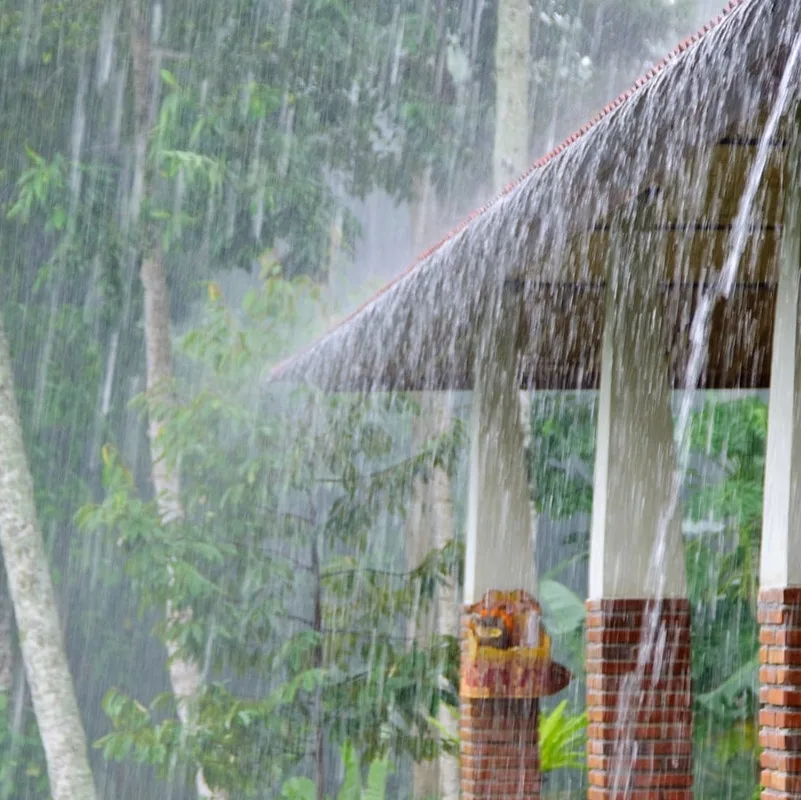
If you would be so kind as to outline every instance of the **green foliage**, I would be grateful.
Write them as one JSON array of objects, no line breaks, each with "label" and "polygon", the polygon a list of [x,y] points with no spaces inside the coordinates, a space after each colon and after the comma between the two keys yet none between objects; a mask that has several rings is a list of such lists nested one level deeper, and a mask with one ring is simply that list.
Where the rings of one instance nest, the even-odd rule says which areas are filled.
[{"label": "green foliage", "polygon": [[710,691],[696,696],[697,705],[726,720],[748,721],[752,720],[754,708],[758,701],[758,694],[759,682],[758,678],[759,658],[755,657],[734,672],[722,683]]},{"label": "green foliage", "polygon": [[12,718],[12,710],[9,706],[8,693],[0,692],[0,800],[12,800],[16,797],[35,796],[44,796],[48,790],[48,783],[45,758],[32,713],[28,710],[23,710],[20,730],[15,731],[16,722]]},{"label": "green foliage", "polygon": [[552,579],[542,579],[538,585],[538,597],[543,607],[545,628],[554,636],[562,636],[571,634],[583,628],[586,617],[586,611],[585,604],[577,594],[564,585]]},{"label": "green foliage", "polygon": [[[168,760],[169,752],[177,746],[180,733],[179,726],[174,719],[165,720],[155,727],[151,726],[151,712],[138,702],[114,690],[110,690],[103,699],[103,710],[113,722],[115,732],[103,737],[94,745],[102,750],[104,757],[108,760],[123,760],[130,757],[141,763],[147,763],[157,767],[160,775],[166,775],[169,764]],[[171,695],[163,695],[155,699],[153,705],[154,710],[174,701]],[[125,731],[124,735],[118,731]]]},{"label": "green foliage", "polygon": [[[765,451],[767,432],[767,407],[761,400],[754,398],[732,403],[709,402],[693,420],[691,433],[693,449],[713,462],[722,474],[722,480],[709,484],[696,486],[687,507],[687,517],[696,521],[714,519],[723,524],[724,553],[718,555],[716,565],[717,579],[714,583],[699,575],[693,591],[696,596],[703,591],[702,584],[714,595],[734,602],[740,601],[754,608],[758,589],[758,563],[761,525]],[[697,544],[688,555],[692,563]]]},{"label": "green foliage", "polygon": [[[707,623],[705,615],[714,613],[723,624],[715,626],[719,640],[711,642],[713,649],[708,652],[700,651],[694,661],[695,674],[702,695],[738,672],[739,668],[751,662],[757,649],[756,605],[764,471],[764,455],[767,430],[767,407],[758,398],[751,398],[731,403],[708,403],[693,420],[692,439],[693,448],[718,470],[721,479],[705,484],[694,475],[694,488],[687,507],[689,517],[696,522],[716,522],[721,527],[711,533],[702,534],[686,543],[690,596],[700,610],[695,616],[696,634],[710,641],[703,628]],[[724,663],[735,672],[720,676],[721,650],[713,648],[725,648],[728,652]],[[728,632],[733,626],[739,634],[733,642]]]},{"label": "green foliage", "polygon": [[595,437],[595,404],[580,395],[548,393],[536,397],[532,407],[534,445],[532,449],[533,462],[530,466],[538,510],[554,519],[567,518],[578,512],[590,513],[592,505],[592,479],[585,471],[594,461]]},{"label": "green foliage", "polygon": [[[391,768],[388,760],[384,758],[371,761],[368,768],[366,782],[363,786],[361,765],[354,749],[350,742],[345,742],[340,750],[344,768],[344,780],[334,800],[385,800],[386,784]],[[281,795],[282,800],[317,800],[317,788],[314,782],[307,778],[290,778],[282,784]]]},{"label": "green foliage", "polygon": [[563,700],[549,712],[541,714],[539,725],[540,770],[545,773],[559,769],[585,769],[587,714],[573,714],[567,713],[568,700]]},{"label": "green foliage", "polygon": [[[440,746],[436,719],[441,702],[454,704],[458,647],[454,637],[437,637],[425,645],[406,641],[407,621],[426,613],[440,585],[454,574],[463,554],[454,543],[431,553],[410,573],[400,568],[404,556],[397,544],[375,540],[377,527],[401,523],[413,478],[436,466],[450,470],[462,439],[457,426],[410,456],[396,448],[392,419],[417,411],[403,398],[367,399],[269,387],[251,391],[266,367],[282,354],[285,338],[315,305],[315,293],[302,281],[289,283],[270,268],[261,291],[249,296],[239,317],[227,310],[217,287],[210,285],[207,324],[185,338],[186,367],[201,387],[183,396],[176,383],[177,404],[150,409],[164,424],[163,443],[170,465],[184,474],[184,519],[164,524],[154,501],[140,495],[132,474],[112,447],[103,448],[104,499],[83,509],[77,519],[85,532],[108,537],[125,553],[125,573],[138,591],[143,613],[166,605],[192,609],[191,618],[170,618],[155,628],[183,656],[203,664],[210,678],[196,702],[192,729],[181,731],[159,697],[148,706],[116,690],[106,697],[105,709],[115,729],[98,743],[107,759],[144,761],[164,774],[176,763],[203,767],[205,778],[243,797],[255,795],[288,771],[303,768],[319,729],[330,742],[350,742],[365,763],[387,757],[433,758]],[[273,676],[262,691],[248,690],[253,674]]]},{"label": "green foliage", "polygon": [[8,211],[8,219],[19,218],[23,223],[27,223],[35,211],[45,214],[45,231],[50,232],[63,230],[67,219],[66,204],[66,166],[62,157],[58,153],[50,163],[29,148],[25,148],[30,164],[21,174],[17,182],[17,198]]},{"label": "green foliage", "polygon": [[709,793],[722,794],[737,786],[737,791],[750,794],[758,784],[758,746],[755,723],[759,703],[757,679],[758,625],[756,617],[767,418],[767,406],[757,397],[725,403],[712,400],[692,419],[692,448],[714,471],[713,481],[702,482],[697,470],[691,476],[687,515],[695,523],[716,523],[718,528],[690,539],[686,545],[689,592],[696,611],[693,617],[693,676],[696,689],[696,730],[704,732],[698,746],[696,783]]},{"label": "green foliage", "polygon": [[[162,61],[160,97],[151,134],[143,220],[160,238],[176,276],[192,278],[214,266],[251,268],[258,256],[280,242],[285,270],[291,276],[326,277],[331,222],[344,201],[343,192],[359,197],[378,186],[397,196],[409,195],[409,175],[418,173],[453,120],[444,97],[428,103],[425,121],[409,119],[404,109],[428,102],[435,79],[438,48],[442,48],[424,3],[407,3],[399,20],[394,3],[362,1],[342,4],[300,0],[283,11],[246,0],[225,9],[205,0],[172,8],[158,47],[171,55]],[[91,163],[79,165],[86,177],[78,186],[68,177],[70,140],[54,130],[36,130],[41,140],[21,141],[19,130],[2,131],[21,155],[26,148],[30,164],[22,170],[11,216],[26,220],[37,205],[47,217],[48,230],[68,230],[86,263],[121,235],[117,210],[102,182],[124,178],[122,154],[133,147],[134,120],[123,119],[122,140],[109,145],[110,109],[117,86],[98,84],[99,110],[86,111],[94,124],[85,127],[84,152],[91,152]],[[47,59],[29,89],[39,105],[58,105],[59,91],[82,103],[78,86],[87,79],[86,65],[104,58],[103,17],[110,13],[94,0],[81,0],[73,10],[76,36],[64,38],[64,16],[58,4],[44,3],[39,24],[48,32],[31,45],[43,54],[57,48],[67,67]],[[0,32],[0,49],[11,55],[26,34],[22,23]],[[8,126],[30,85],[24,80],[22,90],[0,99],[0,113],[7,109]],[[121,64],[127,60],[128,35],[114,37]],[[90,209],[96,227],[111,233],[107,238],[78,221]],[[132,112],[133,81],[127,81],[124,112]],[[348,248],[357,229],[345,211]],[[118,24],[129,27],[128,11],[123,8]],[[105,194],[106,203],[93,202],[98,190]],[[134,243],[142,231],[132,230]]]}]

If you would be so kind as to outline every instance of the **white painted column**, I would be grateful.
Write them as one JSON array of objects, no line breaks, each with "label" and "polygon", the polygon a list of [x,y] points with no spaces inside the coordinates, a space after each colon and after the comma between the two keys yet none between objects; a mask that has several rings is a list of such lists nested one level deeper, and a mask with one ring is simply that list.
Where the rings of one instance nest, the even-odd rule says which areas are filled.
[{"label": "white painted column", "polygon": [[506,591],[521,589],[536,596],[536,579],[527,469],[525,464],[524,435],[520,418],[518,360],[513,335],[496,332],[479,359],[473,395],[465,575],[465,603],[477,602],[489,589]]},{"label": "white painted column", "polygon": [[801,586],[801,182],[800,157],[794,156],[795,169],[788,169],[786,184],[789,193],[785,200],[785,208],[773,342],[764,492],[760,579],[761,589],[794,586]]},{"label": "white painted column", "polygon": [[[686,597],[686,584],[680,514],[662,523],[667,508],[675,466],[675,458],[666,330],[658,312],[658,291],[655,285],[638,285],[630,274],[618,284],[608,283],[597,432],[589,574],[589,599],[653,598],[658,588],[662,597]],[[648,581],[649,568],[661,526],[667,526],[662,535],[665,548],[662,565],[664,580],[658,587]],[[655,273],[646,262],[638,271],[646,275]]]},{"label": "white painted column", "polygon": [[798,797],[801,784],[801,727],[798,698],[798,649],[794,648],[801,638],[801,151],[789,153],[785,179],[784,215],[773,343],[764,487],[758,619],[760,626],[760,739],[766,743],[761,756],[763,800],[778,797]]},{"label": "white painted column", "polygon": [[[653,262],[660,255],[631,237],[645,236],[630,229],[619,233],[628,246],[616,265],[620,272],[632,272],[608,284],[602,357],[590,553],[589,591],[585,656],[587,696],[586,713],[592,724],[588,731],[588,753],[604,753],[588,772],[591,797],[618,798],[635,796],[663,797],[667,771],[674,796],[691,800],[693,783],[690,607],[687,594],[679,509],[671,508],[671,489],[676,467],[666,324]],[[632,259],[629,250],[641,249],[639,255]],[[665,760],[652,754],[668,752]]]}]

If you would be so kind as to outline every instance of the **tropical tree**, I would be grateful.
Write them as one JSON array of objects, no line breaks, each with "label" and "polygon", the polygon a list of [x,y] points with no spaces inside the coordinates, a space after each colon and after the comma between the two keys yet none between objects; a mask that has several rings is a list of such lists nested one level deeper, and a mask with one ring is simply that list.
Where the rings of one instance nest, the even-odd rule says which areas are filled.
[{"label": "tropical tree", "polygon": [[16,620],[20,633],[20,644],[38,725],[46,756],[51,795],[58,800],[69,798],[94,800],[95,789],[87,758],[86,741],[63,645],[51,577],[35,508],[33,484],[24,447],[20,420],[14,389],[11,357],[4,331],[0,324],[0,491],[1,520],[0,543]]},{"label": "tropical tree", "polygon": [[[189,367],[205,376],[203,387],[166,409],[159,444],[171,467],[188,476],[180,491],[185,516],[166,525],[155,504],[139,496],[131,475],[111,449],[105,452],[105,500],[82,511],[82,524],[90,530],[103,529],[127,552],[126,569],[147,607],[178,597],[194,614],[158,628],[199,665],[210,680],[198,692],[195,725],[180,733],[173,716],[159,723],[157,715],[170,697],[156,697],[150,709],[120,692],[109,693],[105,707],[116,729],[100,743],[110,759],[135,754],[167,773],[176,761],[201,770],[210,784],[246,797],[295,769],[309,768],[320,793],[326,789],[328,743],[351,741],[362,759],[407,754],[419,759],[437,755],[436,719],[442,694],[438,678],[445,669],[450,686],[456,685],[454,637],[409,647],[404,619],[427,612],[440,584],[450,579],[461,552],[450,541],[409,572],[403,571],[403,552],[389,538],[380,546],[371,530],[400,524],[410,484],[419,469],[450,468],[459,431],[432,440],[419,452],[405,455],[397,450],[391,419],[414,412],[399,396],[375,403],[272,390],[247,391],[286,345],[293,314],[316,318],[314,294],[269,271],[263,290],[247,297],[244,323],[238,323],[212,286],[208,323],[185,341],[194,358]],[[273,682],[254,692],[248,675],[275,675]],[[304,408],[302,427],[292,423],[281,408],[296,414]]]}]

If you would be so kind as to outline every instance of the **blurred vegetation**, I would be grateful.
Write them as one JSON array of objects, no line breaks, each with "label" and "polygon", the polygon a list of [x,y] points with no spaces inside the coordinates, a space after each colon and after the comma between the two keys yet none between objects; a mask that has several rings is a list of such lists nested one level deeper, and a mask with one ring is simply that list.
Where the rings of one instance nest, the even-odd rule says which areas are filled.
[{"label": "blurred vegetation", "polygon": [[[691,465],[684,491],[685,553],[692,613],[695,756],[695,790],[698,796],[723,797],[751,797],[759,787],[758,706],[758,627],[756,613],[767,419],[767,405],[757,396],[731,400],[712,395],[691,419]],[[533,406],[534,472],[539,506],[544,513],[565,518],[592,510],[591,466],[594,458],[594,397],[546,395]],[[569,588],[549,579],[541,584],[542,599],[557,639],[567,635],[580,676],[583,638],[583,602]],[[568,535],[563,543],[573,554],[556,569],[557,574],[573,564],[587,562],[589,541],[586,535]]]}]

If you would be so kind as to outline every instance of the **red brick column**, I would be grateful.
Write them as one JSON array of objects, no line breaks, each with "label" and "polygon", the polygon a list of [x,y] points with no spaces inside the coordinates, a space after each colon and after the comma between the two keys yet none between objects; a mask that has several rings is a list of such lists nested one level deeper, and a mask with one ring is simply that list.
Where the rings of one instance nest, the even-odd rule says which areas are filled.
[{"label": "red brick column", "polygon": [[460,698],[461,800],[539,800],[541,789],[538,731],[540,698],[557,693],[568,686],[571,676],[567,669],[551,660],[550,639],[542,626],[541,609],[538,603],[524,591],[490,591],[477,603],[469,604],[463,609],[461,639]]},{"label": "red brick column", "polygon": [[460,720],[461,760],[461,800],[525,800],[539,798],[541,785],[538,748],[538,720],[539,702],[535,699],[462,699]]},{"label": "red brick column", "polygon": [[658,630],[650,662],[637,672],[639,650],[645,636],[653,601],[638,599],[588,601],[586,658],[588,733],[589,800],[692,800],[692,706],[689,602],[685,599],[662,600],[658,621]]},{"label": "red brick column", "polygon": [[763,800],[801,800],[801,586],[763,590],[759,595],[760,649],[760,734]]}]

